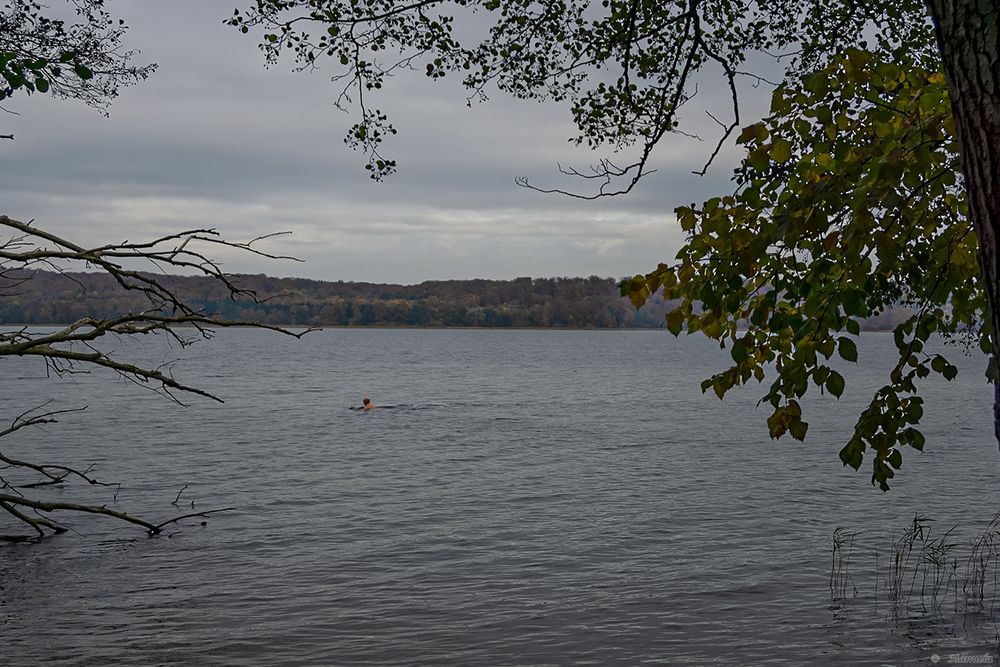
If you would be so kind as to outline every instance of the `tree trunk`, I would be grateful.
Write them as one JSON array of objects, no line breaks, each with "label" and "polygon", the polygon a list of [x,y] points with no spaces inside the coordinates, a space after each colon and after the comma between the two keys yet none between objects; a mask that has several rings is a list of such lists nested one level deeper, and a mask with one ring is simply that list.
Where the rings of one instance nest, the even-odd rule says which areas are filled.
[{"label": "tree trunk", "polygon": [[[1000,255],[1000,0],[926,0],[934,23],[950,93],[953,113],[961,147],[963,168],[968,194],[970,217],[979,241],[979,261],[989,305],[994,366],[1000,368],[1000,279],[998,275],[998,259]],[[994,427],[997,439],[1000,444],[1000,382],[995,381]]]}]

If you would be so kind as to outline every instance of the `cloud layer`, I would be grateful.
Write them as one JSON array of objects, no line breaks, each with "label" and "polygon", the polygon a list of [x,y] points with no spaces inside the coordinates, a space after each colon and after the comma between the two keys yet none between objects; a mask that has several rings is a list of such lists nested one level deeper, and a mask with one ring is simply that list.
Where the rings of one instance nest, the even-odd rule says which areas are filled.
[{"label": "cloud layer", "polygon": [[[428,279],[534,276],[623,276],[650,269],[675,253],[682,239],[672,214],[673,208],[728,190],[734,152],[726,152],[707,178],[691,175],[710,152],[708,144],[677,136],[661,149],[654,173],[632,195],[592,203],[537,193],[515,186],[513,178],[524,175],[541,184],[572,185],[558,179],[557,163],[585,166],[597,157],[568,144],[573,131],[566,108],[510,101],[497,94],[490,102],[467,108],[463,93],[453,82],[431,82],[419,76],[392,81],[379,101],[401,132],[386,149],[399,161],[400,173],[381,184],[370,181],[361,167],[363,158],[346,148],[341,139],[352,121],[332,106],[336,91],[326,72],[292,73],[289,62],[267,70],[253,39],[221,24],[233,3],[175,0],[169,3],[119,3],[116,7],[132,28],[127,42],[160,68],[149,81],[124,91],[106,118],[81,105],[40,95],[15,100],[10,106],[20,116],[2,115],[4,132],[14,132],[17,140],[0,146],[0,191],[6,215],[36,222],[85,243],[150,237],[182,228],[214,227],[236,241],[284,229],[294,233],[271,243],[268,249],[301,257],[305,264],[266,261],[243,255],[222,257],[231,271],[325,279],[412,283]],[[696,116],[691,127],[711,133],[713,129]],[[708,105],[724,97],[707,92]]]}]

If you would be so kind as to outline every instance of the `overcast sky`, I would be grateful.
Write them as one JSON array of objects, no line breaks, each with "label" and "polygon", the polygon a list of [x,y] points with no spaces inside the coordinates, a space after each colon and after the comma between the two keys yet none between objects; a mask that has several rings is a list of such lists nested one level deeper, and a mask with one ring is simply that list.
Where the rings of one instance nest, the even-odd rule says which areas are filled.
[{"label": "overcast sky", "polygon": [[[509,100],[495,93],[489,103],[466,106],[463,91],[453,82],[432,82],[421,75],[392,80],[376,104],[387,111],[400,133],[384,149],[399,161],[399,173],[380,184],[370,180],[362,167],[365,158],[342,144],[351,119],[333,107],[332,69],[294,74],[291,60],[267,70],[255,37],[221,24],[223,19],[249,0],[138,0],[111,4],[131,27],[126,42],[160,68],[149,80],[122,92],[106,117],[81,104],[40,95],[17,98],[6,106],[21,115],[0,115],[3,133],[15,133],[16,141],[0,144],[0,192],[4,213],[86,242],[140,240],[184,228],[215,227],[231,240],[245,240],[264,233],[289,230],[294,233],[266,248],[303,258],[303,264],[235,255],[223,257],[227,271],[336,280],[414,283],[430,279],[632,275],[673,257],[683,238],[672,215],[673,207],[727,191],[736,152],[730,149],[704,178],[691,173],[710,153],[710,144],[678,136],[663,144],[655,161],[659,171],[645,179],[631,196],[589,202],[536,193],[514,185],[514,177],[524,175],[540,185],[570,186],[557,174],[557,163],[585,167],[599,157],[566,142],[574,133],[567,107]],[[700,103],[725,110],[721,79],[703,83]],[[688,127],[713,138],[710,121],[692,104]],[[747,124],[761,106],[751,98]]]}]

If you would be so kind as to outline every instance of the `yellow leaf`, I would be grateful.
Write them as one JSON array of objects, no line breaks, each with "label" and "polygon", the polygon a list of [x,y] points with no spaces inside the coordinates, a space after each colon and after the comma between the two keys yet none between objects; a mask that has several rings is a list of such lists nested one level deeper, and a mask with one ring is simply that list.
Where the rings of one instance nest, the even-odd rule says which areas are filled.
[{"label": "yellow leaf", "polygon": [[780,137],[775,139],[771,145],[770,154],[771,159],[780,164],[787,162],[791,156],[791,145],[789,141]]}]

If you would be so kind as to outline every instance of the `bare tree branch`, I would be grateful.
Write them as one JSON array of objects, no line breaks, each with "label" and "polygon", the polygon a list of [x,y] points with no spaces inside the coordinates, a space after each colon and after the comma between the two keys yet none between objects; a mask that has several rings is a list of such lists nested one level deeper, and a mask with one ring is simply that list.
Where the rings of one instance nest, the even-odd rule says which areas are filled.
[{"label": "bare tree branch", "polygon": [[[96,247],[85,247],[34,225],[0,215],[0,297],[25,288],[38,274],[31,267],[44,266],[63,272],[74,264],[94,268],[111,276],[121,290],[141,293],[147,307],[104,317],[87,316],[54,330],[34,331],[24,326],[0,332],[0,356],[37,357],[55,374],[83,372],[90,368],[107,368],[126,380],[150,388],[180,404],[179,394],[194,394],[222,402],[221,398],[173,377],[169,363],[154,367],[113,356],[101,342],[104,338],[163,333],[182,347],[212,336],[215,328],[252,326],[298,338],[315,329],[293,331],[280,326],[223,318],[190,305],[179,295],[167,271],[194,273],[209,277],[222,285],[232,298],[257,299],[255,291],[240,287],[206,252],[210,248],[227,247],[274,259],[295,259],[263,251],[257,245],[279,234],[264,235],[245,242],[226,241],[213,229],[200,228],[164,236],[149,241],[112,243]],[[193,516],[205,517],[220,510],[210,510],[155,523],[100,505],[45,501],[28,497],[26,491],[76,481],[90,485],[116,488],[114,498],[120,485],[97,480],[89,471],[68,465],[30,461],[5,453],[5,443],[25,428],[57,423],[59,416],[85,409],[45,410],[46,404],[19,414],[0,433],[0,470],[29,472],[37,477],[25,482],[10,476],[0,479],[0,509],[42,537],[46,530],[56,534],[68,530],[60,521],[29,513],[75,512],[104,515],[144,527],[151,536],[159,533],[164,526]],[[142,261],[150,263],[159,273],[143,272],[138,267]]]}]

